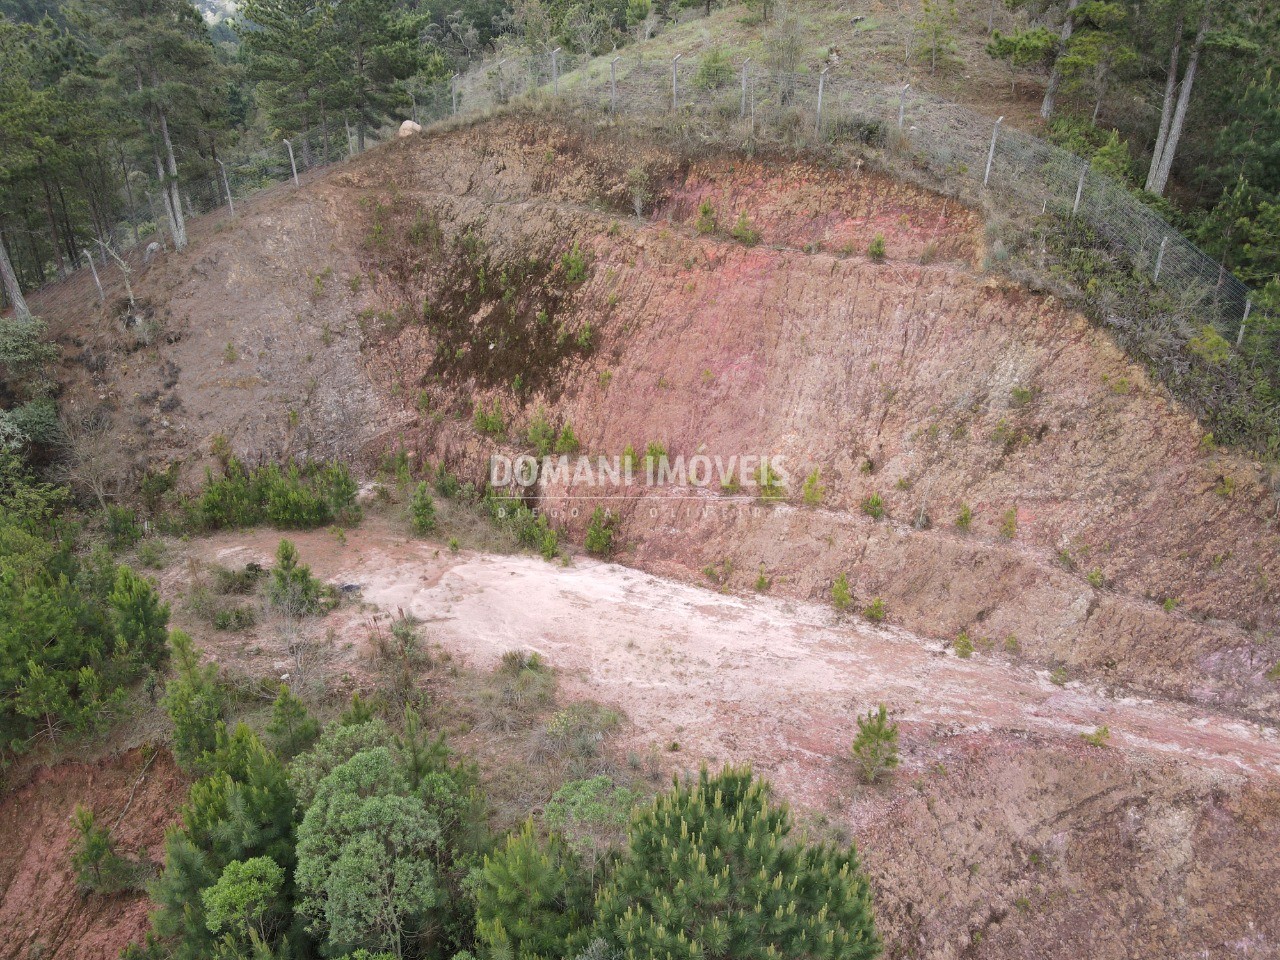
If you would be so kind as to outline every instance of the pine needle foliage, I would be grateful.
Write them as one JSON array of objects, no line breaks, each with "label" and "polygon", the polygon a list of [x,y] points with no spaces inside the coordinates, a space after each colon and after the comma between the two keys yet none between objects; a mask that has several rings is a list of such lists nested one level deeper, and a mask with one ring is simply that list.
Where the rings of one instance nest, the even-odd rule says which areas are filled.
[{"label": "pine needle foliage", "polygon": [[768,784],[754,778],[750,769],[727,767],[714,776],[704,768],[696,781],[677,784],[632,821],[627,851],[597,898],[597,933],[628,960],[772,960],[803,957],[809,960],[869,960],[879,955],[882,946],[874,924],[870,891],[854,849],[792,841],[790,811],[770,803]]}]

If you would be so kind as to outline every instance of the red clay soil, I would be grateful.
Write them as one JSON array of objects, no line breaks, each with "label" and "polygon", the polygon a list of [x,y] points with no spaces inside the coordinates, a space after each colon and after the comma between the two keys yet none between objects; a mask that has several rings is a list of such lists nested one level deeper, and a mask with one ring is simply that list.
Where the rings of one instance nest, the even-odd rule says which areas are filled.
[{"label": "red clay soil", "polygon": [[[494,450],[521,453],[473,430],[472,404],[502,405],[508,436],[519,437],[540,409],[557,425],[570,421],[585,452],[614,456],[659,440],[672,456],[765,454],[785,456],[795,504],[803,476],[818,468],[826,493],[820,508],[730,509],[708,488],[683,512],[657,494],[615,504],[626,562],[677,578],[700,579],[706,567],[731,568],[729,588],[748,589],[762,567],[781,593],[816,600],[845,572],[859,606],[882,597],[891,622],[947,642],[963,631],[1001,644],[1013,636],[1026,657],[1137,690],[1224,704],[1253,717],[1280,714],[1280,686],[1266,674],[1280,657],[1280,533],[1271,479],[1258,462],[1211,446],[1195,419],[1097,328],[1056,301],[976,270],[984,245],[978,216],[945,199],[864,171],[777,160],[687,156],[533,120],[505,120],[384,145],[296,190],[281,191],[152,269],[136,286],[159,322],[151,345],[112,354],[89,377],[79,355],[68,357],[68,410],[112,410],[125,470],[173,457],[199,470],[216,438],[246,457],[373,455],[400,445],[480,481]],[[548,369],[481,379],[461,377],[441,355],[442,317],[472,334],[460,356],[504,346],[493,285],[533,257],[554,263],[577,242],[591,265],[542,336],[560,341],[587,333],[593,346]],[[412,228],[434,218],[445,238],[473,235],[487,258],[487,282],[463,262],[421,255]],[[69,346],[110,325],[53,301],[37,304]],[[569,486],[542,488],[542,504],[578,538],[588,519]],[[630,170],[645,170],[653,199],[642,222],[630,215]],[[743,213],[761,240],[749,248],[727,234]],[[858,506],[873,493],[883,498],[886,520],[873,521]],[[703,200],[716,212],[717,230],[702,234],[695,223]],[[886,237],[885,263],[864,255],[876,233]],[[965,504],[975,516],[967,533],[954,525]]]},{"label": "red clay soil", "polygon": [[[1272,481],[1260,463],[1210,445],[1195,418],[1083,316],[979,269],[985,245],[978,216],[952,202],[856,169],[728,156],[689,156],[533,120],[504,120],[382,146],[301,188],[279,191],[150,269],[136,284],[154,319],[144,342],[67,295],[36,298],[66,348],[66,410],[109,412],[122,473],[173,458],[197,479],[216,439],[249,459],[299,455],[374,458],[396,447],[480,481],[494,449],[514,455],[539,409],[557,427],[570,422],[586,453],[612,455],[660,441],[672,456],[782,454],[791,475],[788,504],[742,502],[711,488],[618,501],[617,557],[630,568],[545,568],[409,545],[379,529],[301,536],[303,558],[334,580],[363,582],[381,609],[415,608],[456,654],[486,665],[507,646],[546,647],[571,692],[624,706],[634,746],[679,740],[681,760],[752,760],[800,807],[856,836],[866,851],[893,957],[1057,957],[1280,956],[1274,720],[1279,714],[1280,543]],[[854,715],[887,696],[903,720],[909,756],[889,787],[857,788],[844,758]],[[289,647],[264,624],[251,639],[204,638],[213,656],[258,676],[290,671]],[[328,666],[335,687],[360,683],[369,625],[348,609],[333,616]],[[510,293],[515,303],[554,301],[556,313],[523,329],[504,323],[503,290],[531,261],[553,268]],[[847,574],[856,610],[881,597],[887,624],[822,623],[838,574]],[[591,511],[571,482],[540,488],[541,504],[578,539]],[[278,536],[257,533],[194,544],[203,559],[269,558]],[[524,338],[546,362],[519,383],[481,362]],[[654,194],[642,221],[629,214],[634,168],[645,170]],[[504,441],[476,432],[473,407],[502,410]],[[589,262],[586,282],[570,284],[560,260],[577,243]],[[819,506],[800,503],[799,484],[816,467],[826,491]],[[1078,734],[1114,720],[1110,749],[1085,747]],[[761,237],[752,247],[727,235],[741,212]],[[176,563],[163,576],[172,600],[190,578]],[[743,599],[762,571],[770,582],[768,602]],[[953,657],[961,630],[979,649],[970,663]],[[864,255],[875,233],[886,237],[885,263]],[[698,206],[716,210],[716,230],[698,230]],[[875,520],[860,505],[878,492],[887,515]],[[471,335],[462,349],[439,351],[460,330]],[[955,525],[964,504],[974,512],[971,530]]]},{"label": "red clay soil", "polygon": [[94,763],[67,763],[37,771],[30,782],[0,799],[0,960],[115,960],[126,945],[140,940],[148,927],[149,898],[139,892],[107,896],[79,891],[71,860],[76,832],[71,819],[77,804],[93,810],[100,824],[111,827],[116,852],[159,865],[163,859],[164,830],[173,823],[188,786],[166,750],[155,754],[141,748]]}]

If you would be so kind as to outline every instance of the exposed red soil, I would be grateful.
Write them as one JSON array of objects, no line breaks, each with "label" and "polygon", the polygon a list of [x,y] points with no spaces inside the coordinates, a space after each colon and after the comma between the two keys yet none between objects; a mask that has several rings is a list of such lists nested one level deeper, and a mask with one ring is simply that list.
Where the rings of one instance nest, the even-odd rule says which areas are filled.
[{"label": "exposed red soil", "polygon": [[4,960],[114,960],[126,945],[140,940],[148,928],[149,899],[143,893],[123,893],[109,896],[80,892],[71,862],[76,832],[71,819],[77,804],[93,810],[100,824],[108,826],[117,852],[158,865],[163,861],[164,830],[176,820],[177,811],[186,794],[187,782],[165,750],[154,755],[141,748],[94,763],[66,763],[37,771],[30,782],[0,799],[0,957]]},{"label": "exposed red soil", "polygon": [[[194,478],[219,434],[242,456],[376,456],[397,446],[479,481],[494,450],[514,454],[536,410],[573,427],[586,452],[613,455],[660,440],[672,456],[783,454],[793,502],[761,505],[706,489],[617,501],[619,557],[630,569],[468,555],[407,542],[373,521],[340,544],[328,533],[301,536],[303,557],[327,577],[360,583],[378,610],[415,609],[444,645],[481,666],[515,645],[544,649],[564,673],[566,692],[620,704],[631,718],[623,747],[680,742],[670,761],[751,760],[806,812],[854,834],[865,848],[894,957],[1278,956],[1276,732],[1280,693],[1266,672],[1280,657],[1280,534],[1261,464],[1207,445],[1197,421],[1096,328],[1058,302],[978,271],[984,241],[974,212],[870,173],[787,160],[687,156],[545,123],[509,119],[381,147],[298,191],[281,191],[152,269],[137,284],[161,320],[161,337],[87,376],[69,355],[70,409],[111,409],[123,449],[181,460]],[[494,268],[559,257],[578,242],[591,266],[554,321],[570,337],[591,323],[592,342],[540,390],[439,375],[438,330],[422,320],[424,303],[477,331],[472,349],[490,350],[494,297],[476,309],[474,266],[373,243],[376,211],[395,229],[435,215],[446,239],[473,231]],[[908,758],[888,788],[857,788],[843,758],[855,714],[884,699],[902,716]],[[335,631],[320,670],[336,690],[367,683],[368,613],[345,607],[316,629]],[[201,638],[218,660],[255,675],[290,672],[289,646],[264,625],[251,639]],[[269,559],[278,535],[254,533],[200,541],[190,549],[204,559]],[[888,627],[830,620],[830,584],[846,572],[858,607],[882,597]],[[542,505],[577,538],[594,504],[569,483],[539,489]],[[90,334],[80,305],[51,296],[41,308],[67,343]],[[629,215],[628,169],[648,170],[657,194],[643,221]],[[477,434],[471,409],[501,404],[507,442]],[[800,505],[799,484],[816,467],[826,491],[820,506]],[[742,211],[761,235],[751,248],[725,235]],[[1086,748],[1078,734],[1105,723],[1115,730],[1111,748]],[[704,199],[716,209],[720,229],[703,235],[695,224]],[[979,646],[970,662],[949,652],[961,629]],[[742,599],[762,569],[771,581],[770,600]],[[176,597],[190,572],[173,565],[163,584]],[[864,256],[875,233],[886,236],[886,263]],[[875,521],[859,507],[874,492],[888,515]],[[955,527],[962,503],[974,509],[972,530]],[[709,566],[731,596],[707,591]],[[1065,690],[1048,681],[1052,666],[1066,671]]]}]

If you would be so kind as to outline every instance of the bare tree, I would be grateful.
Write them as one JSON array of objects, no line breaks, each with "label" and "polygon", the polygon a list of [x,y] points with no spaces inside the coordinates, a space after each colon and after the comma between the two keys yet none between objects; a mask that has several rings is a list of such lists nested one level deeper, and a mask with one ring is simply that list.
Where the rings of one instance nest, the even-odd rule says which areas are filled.
[{"label": "bare tree", "polygon": [[117,499],[126,491],[136,471],[135,465],[126,448],[120,433],[105,416],[92,416],[84,418],[62,417],[62,428],[66,443],[65,455],[61,467],[63,477],[73,488],[91,495],[104,510],[109,501]]}]

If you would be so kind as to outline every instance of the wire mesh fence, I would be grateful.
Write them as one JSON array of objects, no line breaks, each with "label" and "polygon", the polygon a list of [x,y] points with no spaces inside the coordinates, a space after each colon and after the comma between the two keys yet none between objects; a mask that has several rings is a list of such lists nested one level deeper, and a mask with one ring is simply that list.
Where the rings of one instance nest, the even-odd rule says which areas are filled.
[{"label": "wire mesh fence", "polygon": [[491,111],[522,98],[545,100],[585,118],[656,121],[670,130],[728,143],[779,142],[800,145],[854,139],[873,144],[891,144],[943,178],[962,180],[998,203],[1021,211],[1079,219],[1113,251],[1122,254],[1181,308],[1192,312],[1232,341],[1241,339],[1253,308],[1250,289],[1121,184],[1066,150],[952,103],[907,87],[895,88],[860,80],[834,67],[819,74],[780,69],[777,65],[686,56],[658,61],[635,49],[597,59],[563,52],[498,59],[444,82],[418,118],[424,122]]},{"label": "wire mesh fence", "polygon": [[[796,146],[855,140],[874,145],[890,145],[941,177],[981,191],[992,200],[1021,211],[1080,219],[1115,252],[1121,252],[1178,304],[1238,343],[1252,312],[1251,290],[1119,183],[1091,167],[1082,158],[1028,134],[926,93],[864,81],[832,68],[815,75],[749,59],[735,63],[715,55],[657,60],[636,46],[608,57],[593,57],[556,50],[540,54],[511,54],[482,63],[464,73],[413,92],[408,116],[421,124],[486,113],[519,102],[549,104],[589,120],[656,124],[673,133],[729,144],[781,143]],[[344,125],[303,133],[273,148],[221,161],[204,177],[184,182],[181,191],[188,214],[197,215],[244,200],[260,190],[357,153],[389,136],[390,131],[355,131]],[[158,197],[150,194],[121,224],[114,242],[128,247],[163,229],[164,213]]]},{"label": "wire mesh fence", "polygon": [[[279,146],[205,159],[198,164],[201,174],[186,173],[194,164],[180,165],[179,196],[184,216],[188,221],[218,210],[236,211],[236,206],[268,188],[295,180],[309,171],[345,159],[387,139],[389,130],[353,130],[340,122],[327,128],[310,130],[280,142]],[[115,220],[112,229],[85,247],[75,268],[92,271],[96,268],[87,261],[92,251],[99,267],[109,264],[112,252],[119,255],[154,244],[167,249],[174,240],[162,194],[152,179],[135,170],[126,175],[127,202],[123,214]]]}]

